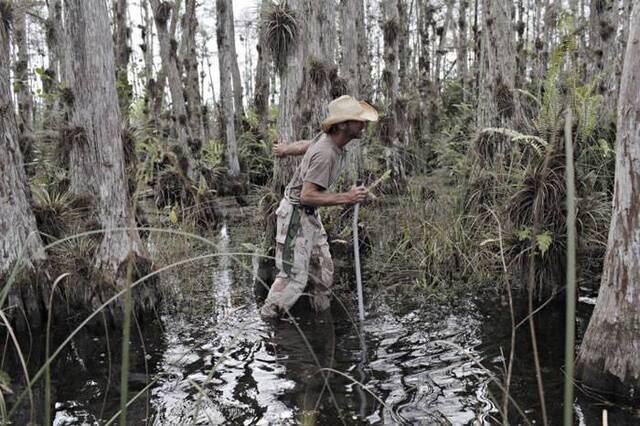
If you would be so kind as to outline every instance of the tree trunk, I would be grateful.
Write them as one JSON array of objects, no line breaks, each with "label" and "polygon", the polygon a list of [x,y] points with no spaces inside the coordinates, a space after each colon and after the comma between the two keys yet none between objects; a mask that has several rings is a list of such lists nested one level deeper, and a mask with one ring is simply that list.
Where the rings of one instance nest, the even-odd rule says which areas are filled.
[{"label": "tree trunk", "polygon": [[[525,50],[527,43],[525,32],[526,25],[524,4],[522,0],[518,0],[518,7],[517,22],[515,16],[513,19],[517,36],[516,53],[516,64],[514,88],[520,88],[525,86],[526,79],[527,57],[527,53]],[[514,7],[513,12],[515,13],[516,9]]]},{"label": "tree trunk", "polygon": [[435,11],[430,1],[425,1],[420,4],[418,11],[418,32],[419,36],[418,67],[419,72],[418,81],[418,88],[420,95],[420,106],[421,116],[426,118],[418,121],[416,125],[420,127],[419,134],[422,140],[427,138],[429,134],[433,132],[434,126],[437,119],[435,112],[436,108],[437,94],[431,77],[432,73],[432,60],[430,47],[432,42],[429,30],[432,26],[434,21],[433,15]]},{"label": "tree trunk", "polygon": [[144,112],[146,119],[151,121],[155,126],[159,126],[160,120],[160,111],[156,109],[154,100],[157,98],[156,87],[157,83],[153,77],[153,23],[149,8],[148,0],[142,0],[140,4],[141,14],[143,21],[139,26],[141,33],[140,37],[141,41],[140,48],[143,54],[144,68],[143,72],[145,81],[144,104]]},{"label": "tree trunk", "polygon": [[[29,202],[23,159],[18,143],[18,131],[10,87],[9,66],[10,60],[9,29],[0,9],[0,171],[0,242],[0,282],[7,283],[5,279],[13,266],[19,265],[29,271],[33,271],[39,261],[45,260],[45,253],[36,225],[36,221]],[[39,306],[32,286],[26,283],[14,282],[6,306],[0,306],[4,310],[8,305],[19,308],[9,310],[10,317],[20,317],[19,309],[24,309],[28,319],[35,319],[39,311]]]},{"label": "tree trunk", "polygon": [[33,100],[29,75],[29,62],[28,43],[26,29],[26,9],[27,5],[23,2],[13,5],[13,20],[14,42],[18,50],[16,63],[14,65],[14,90],[17,96],[18,108],[18,126],[21,134],[32,134],[34,125]]},{"label": "tree trunk", "polygon": [[[361,73],[362,55],[366,54],[366,46],[360,46],[361,40],[359,33],[364,24],[363,19],[363,4],[362,0],[342,0],[339,5],[341,33],[341,44],[340,75],[345,80],[346,86],[346,93],[358,99],[362,98],[361,90],[363,83]],[[362,168],[362,157],[360,141],[355,141],[350,144],[347,155],[346,170],[348,178],[346,183],[351,184],[356,182]]]},{"label": "tree trunk", "polygon": [[391,170],[396,178],[404,178],[405,174],[400,153],[405,144],[404,131],[400,126],[401,120],[398,113],[402,110],[399,100],[399,42],[400,28],[398,12],[398,5],[396,1],[383,1],[382,5],[383,15],[384,59],[385,66],[383,73],[383,79],[385,90],[385,99],[387,100],[388,110],[381,124],[382,140],[385,145],[385,153],[387,168]]},{"label": "tree trunk", "polygon": [[220,125],[221,129],[221,134],[225,136],[227,164],[230,177],[236,177],[240,175],[240,169],[238,157],[238,150],[235,132],[234,109],[232,90],[232,59],[233,52],[231,48],[233,33],[229,33],[230,26],[228,22],[232,17],[231,0],[216,0],[217,22],[217,39],[220,81],[220,95],[221,121]]},{"label": "tree trunk", "polygon": [[397,4],[399,28],[398,46],[399,64],[399,87],[400,93],[404,94],[409,93],[409,68],[411,52],[409,35],[410,19],[408,8],[407,0],[397,0]]},{"label": "tree trunk", "polygon": [[357,93],[362,99],[366,100],[370,103],[373,103],[373,92],[371,72],[372,66],[372,59],[369,50],[369,41],[367,35],[367,31],[365,17],[365,4],[363,0],[358,0],[355,2],[359,5],[355,13],[355,22],[357,42],[358,71],[360,86]]},{"label": "tree trunk", "polygon": [[457,71],[462,93],[462,101],[465,102],[468,100],[468,76],[467,47],[467,20],[466,18],[468,6],[468,0],[459,0],[458,17],[458,46],[456,63],[457,61]]},{"label": "tree trunk", "polygon": [[441,91],[441,80],[443,76],[442,67],[442,63],[447,52],[445,48],[449,26],[452,18],[452,13],[454,5],[452,0],[448,0],[446,10],[443,26],[437,29],[436,31],[439,35],[439,41],[435,57],[436,61],[435,66],[435,80],[439,94]]},{"label": "tree trunk", "polygon": [[480,88],[479,117],[479,127],[497,127],[514,128],[514,123],[519,123],[520,111],[518,97],[515,91],[515,83],[516,63],[514,43],[511,21],[511,3],[504,3],[497,0],[483,0],[483,52],[486,56],[485,62],[486,70],[482,75],[483,81]]},{"label": "tree trunk", "polygon": [[131,50],[129,37],[130,29],[127,24],[127,0],[116,0],[114,18],[115,27],[114,31],[115,45],[116,86],[117,90],[121,114],[125,121],[128,122],[129,112],[133,90],[128,78],[128,68]]},{"label": "tree trunk", "polygon": [[61,0],[49,0],[48,5],[48,16],[46,24],[47,29],[46,38],[48,49],[50,63],[49,67],[53,74],[53,78],[59,81],[65,81],[64,73],[66,60],[65,59],[65,49],[66,43],[62,15],[62,5]]},{"label": "tree trunk", "polygon": [[244,115],[243,96],[243,90],[241,80],[241,76],[238,64],[237,53],[235,42],[235,28],[233,8],[233,1],[227,1],[228,9],[226,19],[227,27],[226,32],[228,36],[230,69],[233,85],[233,95],[236,126],[237,129],[241,129],[243,124]]},{"label": "tree trunk", "polygon": [[[76,194],[85,194],[94,198],[100,226],[105,230],[136,226],[130,204],[125,175],[124,154],[120,128],[120,115],[116,88],[113,46],[105,1],[88,2],[84,0],[66,0],[65,5],[67,38],[70,43],[68,53],[68,76],[73,96],[71,123],[73,145],[70,154],[70,190]],[[105,231],[96,253],[95,266],[104,273],[106,278],[117,282],[123,278],[121,267],[130,256],[143,256],[144,250],[137,230],[131,229],[126,232],[118,231]]]},{"label": "tree trunk", "polygon": [[256,47],[258,54],[258,60],[256,68],[254,106],[258,121],[259,132],[262,139],[266,139],[269,114],[270,73],[271,55],[267,43],[267,33],[265,25],[262,24],[270,2],[269,0],[262,0],[260,7],[258,42]]},{"label": "tree trunk", "polygon": [[591,58],[587,76],[588,81],[599,79],[597,93],[603,96],[604,100],[599,115],[600,125],[612,127],[615,122],[614,110],[618,96],[618,84],[620,80],[621,66],[619,59],[617,42],[618,20],[618,5],[616,0],[592,0],[590,8],[590,54]]},{"label": "tree trunk", "polygon": [[185,5],[185,13],[183,19],[182,39],[181,46],[181,61],[184,72],[185,80],[185,88],[184,92],[187,105],[187,114],[191,132],[192,138],[200,140],[196,145],[201,145],[204,139],[204,128],[202,114],[202,103],[200,93],[200,81],[196,45],[196,35],[198,24],[196,16],[196,0],[186,0]]},{"label": "tree trunk", "polygon": [[612,218],[600,290],[594,311],[581,346],[577,363],[577,377],[586,385],[600,392],[617,395],[627,399],[637,398],[640,387],[640,358],[637,353],[640,346],[640,334],[637,329],[640,322],[640,166],[640,81],[637,71],[640,67],[640,4],[635,4],[631,17],[630,32],[625,57],[618,106],[617,135],[617,148]]},{"label": "tree trunk", "polygon": [[[190,177],[194,176],[192,156],[189,144],[189,135],[187,114],[182,82],[177,62],[177,42],[173,37],[174,32],[170,31],[167,25],[168,20],[171,13],[176,13],[173,5],[169,2],[157,0],[150,0],[154,14],[156,26],[160,47],[160,54],[165,72],[167,77],[171,96],[173,115],[172,119],[176,131],[178,142],[189,162],[189,166],[188,173]],[[155,90],[159,90],[161,94],[164,86],[160,77],[158,79],[159,87]]]}]

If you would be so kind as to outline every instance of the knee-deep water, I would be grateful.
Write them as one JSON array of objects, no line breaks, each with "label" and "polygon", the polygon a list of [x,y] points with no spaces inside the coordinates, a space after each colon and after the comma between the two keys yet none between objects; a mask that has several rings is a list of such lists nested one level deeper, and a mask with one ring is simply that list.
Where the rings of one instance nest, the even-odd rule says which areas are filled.
[{"label": "knee-deep water", "polygon": [[[318,315],[310,312],[303,300],[293,312],[293,318],[263,322],[256,306],[253,274],[257,261],[223,256],[198,264],[198,275],[174,276],[179,293],[181,280],[197,280],[200,284],[191,287],[188,306],[161,311],[156,320],[138,324],[131,331],[128,424],[180,425],[185,424],[321,424],[492,424],[500,422],[501,392],[493,380],[502,380],[510,343],[510,322],[508,308],[498,299],[463,294],[455,304],[439,302],[385,282],[364,287],[367,316],[362,325],[357,319],[355,287],[349,278],[338,279],[331,310]],[[94,327],[82,331],[52,364],[53,425],[104,424],[119,410],[120,336]],[[549,304],[536,317],[547,408],[552,424],[561,423],[564,319],[562,306]],[[511,395],[529,421],[538,423],[540,412],[527,323],[518,330]],[[601,425],[602,409],[607,407],[611,424],[635,424],[639,419],[631,412],[601,405],[577,392],[576,423]],[[236,224],[223,227],[215,239],[218,253],[246,251],[245,242],[256,230]],[[44,385],[42,380],[34,387],[34,411],[26,397],[14,420],[15,424],[24,424],[34,416],[37,423],[42,422]],[[14,393],[20,393],[20,370],[8,340],[4,341],[3,369],[12,376]],[[27,352],[32,375],[44,358],[42,336],[33,335],[22,349]],[[595,299],[589,295],[581,296],[579,306],[578,336],[584,331]],[[70,332],[63,324],[54,324],[52,348]],[[513,405],[509,413],[510,424],[526,424]],[[394,290],[384,291],[386,283]]]}]

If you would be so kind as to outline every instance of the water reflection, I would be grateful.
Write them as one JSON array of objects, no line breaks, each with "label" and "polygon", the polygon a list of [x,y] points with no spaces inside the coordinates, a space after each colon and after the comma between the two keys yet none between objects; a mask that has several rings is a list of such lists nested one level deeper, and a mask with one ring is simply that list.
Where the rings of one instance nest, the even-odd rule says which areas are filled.
[{"label": "water reflection", "polygon": [[294,392],[296,405],[301,411],[299,415],[299,421],[305,424],[314,424],[317,419],[319,412],[329,404],[338,407],[331,385],[332,372],[326,369],[333,369],[335,362],[335,331],[332,313],[328,310],[318,314],[311,313],[292,321],[275,320],[271,325],[274,334],[267,340],[271,351],[277,363],[285,367],[287,375],[295,382]]},{"label": "water reflection", "polygon": [[[132,396],[151,382],[151,391],[142,394],[131,406],[127,415],[131,423],[163,425],[186,424],[397,424],[403,421],[412,424],[493,424],[499,416],[493,397],[499,397],[487,374],[472,358],[482,359],[484,366],[499,374],[503,362],[499,347],[508,348],[510,331],[508,313],[492,302],[465,300],[454,306],[442,306],[431,300],[420,300],[414,292],[408,298],[390,291],[375,298],[368,294],[369,312],[362,330],[351,319],[356,311],[354,294],[350,293],[348,280],[336,284],[337,291],[346,306],[334,302],[332,312],[314,315],[303,302],[293,311],[299,325],[286,321],[263,322],[257,313],[249,265],[241,265],[232,258],[222,257],[198,266],[197,275],[174,275],[178,285],[194,285],[187,310],[166,311],[160,321],[145,324],[140,335],[132,333],[129,384]],[[52,365],[55,425],[102,423],[118,411],[120,351],[119,333],[109,335],[108,346],[103,330],[83,330]],[[555,418],[560,409],[562,340],[555,326],[540,331],[543,367],[548,393],[549,413]],[[526,332],[518,336],[517,362],[512,383],[513,396],[533,419],[537,408],[535,386],[529,354],[529,337]],[[252,229],[240,227],[222,228],[217,238],[218,252],[240,251],[239,246],[251,238]],[[582,402],[576,407],[580,424],[592,424],[600,417],[601,409]],[[8,349],[0,367],[14,378],[13,389],[19,392],[19,363]],[[39,338],[35,335],[31,343],[30,373],[34,373],[44,358]],[[540,327],[565,322],[552,306],[538,314]],[[27,402],[14,419],[14,424],[26,424],[30,419]],[[635,424],[630,415],[609,412],[617,424]],[[42,381],[36,388],[36,412],[42,412]],[[53,347],[65,337],[66,330],[57,324]],[[578,335],[583,329],[589,314],[579,311]]]}]

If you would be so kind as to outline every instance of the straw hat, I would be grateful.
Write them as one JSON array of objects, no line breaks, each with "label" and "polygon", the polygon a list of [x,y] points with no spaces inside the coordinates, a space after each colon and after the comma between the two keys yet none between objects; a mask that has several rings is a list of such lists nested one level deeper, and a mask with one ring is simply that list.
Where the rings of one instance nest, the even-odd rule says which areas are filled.
[{"label": "straw hat", "polygon": [[322,131],[327,132],[332,125],[346,121],[354,120],[355,121],[367,121],[374,122],[378,121],[378,112],[371,106],[363,101],[359,101],[348,95],[344,95],[330,102],[328,106],[329,113],[326,119],[322,122],[321,127]]}]

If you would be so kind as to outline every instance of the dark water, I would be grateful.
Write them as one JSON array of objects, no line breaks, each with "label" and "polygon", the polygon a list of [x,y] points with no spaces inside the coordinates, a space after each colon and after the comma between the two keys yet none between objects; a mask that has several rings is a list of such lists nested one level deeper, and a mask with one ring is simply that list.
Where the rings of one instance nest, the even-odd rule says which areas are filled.
[{"label": "dark water", "polygon": [[[296,321],[263,322],[257,313],[250,262],[223,257],[200,266],[196,277],[176,275],[175,279],[197,279],[196,297],[188,304],[162,314],[159,321],[147,321],[131,338],[130,398],[137,397],[128,409],[128,424],[279,424],[493,424],[499,422],[500,391],[490,377],[502,377],[503,356],[509,348],[510,324],[508,310],[496,299],[475,300],[470,294],[453,305],[396,291],[391,292],[367,291],[367,317],[361,334],[353,291],[348,279],[337,283],[337,295],[331,311],[322,315],[307,314],[304,303],[295,311]],[[110,351],[99,327],[83,331],[53,364],[54,425],[102,424],[119,410],[120,344],[118,335],[109,335]],[[540,312],[538,334],[549,414],[553,424],[561,423],[563,337],[564,321],[561,307],[551,305]],[[539,423],[539,407],[527,324],[523,325],[518,336],[511,394],[531,422]],[[234,226],[223,228],[217,238],[218,252],[238,251],[254,230]],[[579,396],[575,407],[578,424],[600,424],[602,406]],[[637,424],[640,419],[619,409],[610,408],[609,424]],[[583,297],[579,307],[579,334],[583,331],[594,300]],[[3,368],[13,376],[20,376],[9,349],[3,359]],[[29,348],[33,367],[43,360],[42,349],[36,344]],[[35,391],[35,421],[42,412],[42,384]],[[25,424],[30,418],[27,402],[14,419],[16,424]],[[509,416],[512,424],[524,423],[513,408]],[[58,326],[56,340],[61,340],[68,331]]]}]

